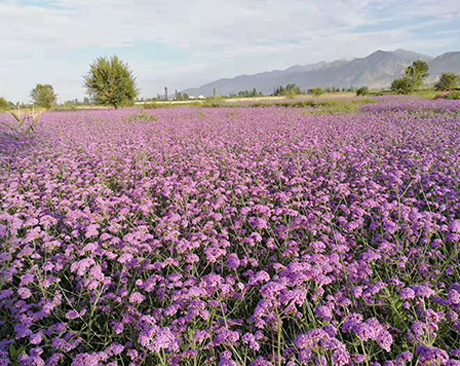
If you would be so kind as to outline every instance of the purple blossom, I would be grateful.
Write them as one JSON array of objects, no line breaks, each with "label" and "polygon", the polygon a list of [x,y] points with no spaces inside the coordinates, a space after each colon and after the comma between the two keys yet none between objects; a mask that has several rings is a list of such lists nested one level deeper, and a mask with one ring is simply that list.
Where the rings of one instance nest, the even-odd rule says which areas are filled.
[{"label": "purple blossom", "polygon": [[449,230],[450,230],[455,233],[460,233],[460,220],[453,220],[449,225]]},{"label": "purple blossom", "polygon": [[129,302],[135,304],[141,304],[146,298],[145,296],[138,292],[135,292],[131,294],[129,298]]},{"label": "purple blossom", "polygon": [[[0,365],[17,361],[26,365],[100,365],[157,363],[180,364],[195,360],[211,365],[234,366],[245,362],[257,366],[311,364],[359,364],[404,366],[411,363],[458,366],[456,335],[460,329],[460,285],[458,281],[459,206],[460,101],[423,100],[410,96],[355,98],[353,103],[369,102],[352,113],[323,114],[323,108],[307,107],[318,101],[301,99],[291,101],[305,108],[232,108],[232,101],[224,108],[162,108],[158,109],[80,110],[72,113],[46,112],[31,139],[10,140],[0,131],[0,333]],[[0,117],[6,124],[14,122],[5,114]],[[9,356],[21,348],[22,355]],[[242,107],[252,102],[236,102]]]}]

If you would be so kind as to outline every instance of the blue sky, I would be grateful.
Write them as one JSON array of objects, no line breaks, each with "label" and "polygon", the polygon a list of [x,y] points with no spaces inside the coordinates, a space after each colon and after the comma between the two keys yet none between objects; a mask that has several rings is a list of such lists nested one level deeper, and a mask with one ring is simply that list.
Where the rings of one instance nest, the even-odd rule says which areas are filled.
[{"label": "blue sky", "polygon": [[162,92],[165,85],[171,91],[194,87],[219,78],[286,68],[296,64],[306,64],[365,56],[378,49],[391,50],[402,48],[435,56],[448,51],[460,51],[460,0],[326,0],[71,0],[0,0],[0,95],[11,101],[28,101],[30,91],[36,83],[51,83],[62,101],[83,97],[82,76],[87,72],[89,64],[97,57],[116,54],[129,63],[137,77],[142,97],[151,97]]}]

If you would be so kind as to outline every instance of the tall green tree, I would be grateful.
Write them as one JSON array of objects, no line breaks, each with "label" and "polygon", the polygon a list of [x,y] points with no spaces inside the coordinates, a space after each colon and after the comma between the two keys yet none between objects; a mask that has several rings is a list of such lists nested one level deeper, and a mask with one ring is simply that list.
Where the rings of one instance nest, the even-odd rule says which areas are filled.
[{"label": "tall green tree", "polygon": [[94,63],[90,65],[90,70],[84,78],[84,84],[87,90],[88,95],[92,98],[95,103],[99,105],[109,105],[117,108],[124,105],[132,104],[139,93],[136,83],[136,79],[128,65],[116,56],[106,57],[97,58]]},{"label": "tall green tree", "polygon": [[406,77],[394,80],[391,86],[391,91],[401,94],[408,94],[416,90],[420,89],[423,85],[424,80],[428,77],[429,73],[428,74],[429,69],[428,64],[424,61],[418,60],[414,61],[412,65],[406,68],[405,72],[405,76]]},{"label": "tall green tree", "polygon": [[452,73],[442,73],[439,81],[435,86],[436,90],[441,91],[447,91],[453,89],[457,87],[460,81],[460,76],[456,74]]},{"label": "tall green tree", "polygon": [[420,89],[423,85],[424,80],[428,77],[429,73],[428,74],[429,69],[428,64],[424,61],[418,60],[413,62],[413,64],[406,69],[406,77],[410,79],[412,84],[412,90],[416,90]]},{"label": "tall green tree", "polygon": [[31,97],[33,102],[36,106],[44,108],[49,109],[54,106],[57,102],[57,95],[54,91],[54,87],[49,84],[37,84],[35,88],[31,92]]}]

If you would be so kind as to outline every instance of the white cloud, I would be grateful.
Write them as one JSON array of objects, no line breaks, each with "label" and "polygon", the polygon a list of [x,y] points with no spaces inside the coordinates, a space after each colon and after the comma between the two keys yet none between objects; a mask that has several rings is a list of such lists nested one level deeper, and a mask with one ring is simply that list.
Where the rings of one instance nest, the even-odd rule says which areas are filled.
[{"label": "white cloud", "polygon": [[[130,0],[44,0],[38,1],[0,0],[0,94],[12,100],[27,100],[28,92],[36,82],[48,82],[53,84],[63,100],[82,96],[81,77],[94,57],[116,52],[130,63],[137,75],[144,96],[151,96],[161,91],[166,83],[172,90],[192,86],[221,77],[229,77],[242,73],[250,73],[327,60],[363,56],[379,48],[402,48],[433,53],[447,50],[459,42],[458,34],[445,30],[437,32],[437,43],[419,34],[426,28],[460,20],[460,2],[456,0],[445,0],[441,3],[433,0],[331,0],[319,2],[315,0]],[[165,52],[164,58],[152,51],[152,45],[162,45],[159,52]]]}]

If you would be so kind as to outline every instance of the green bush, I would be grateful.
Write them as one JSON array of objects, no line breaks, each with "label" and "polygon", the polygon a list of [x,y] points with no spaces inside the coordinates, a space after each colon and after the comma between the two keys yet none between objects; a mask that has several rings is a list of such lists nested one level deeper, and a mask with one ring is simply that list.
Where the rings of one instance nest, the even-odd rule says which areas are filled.
[{"label": "green bush", "polygon": [[455,100],[459,100],[460,98],[460,91],[454,90],[456,91],[450,91],[447,97],[448,99]]},{"label": "green bush", "polygon": [[323,90],[320,88],[316,88],[312,90],[312,94],[315,96],[319,96],[323,94]]},{"label": "green bush", "polygon": [[439,82],[435,85],[436,90],[441,91],[446,91],[454,89],[459,84],[460,80],[460,76],[453,73],[442,73]]},{"label": "green bush", "polygon": [[399,94],[408,94],[413,90],[412,86],[412,82],[409,78],[405,77],[403,78],[397,79],[392,82],[391,86],[391,90],[396,93]]},{"label": "green bush", "polygon": [[362,87],[358,89],[356,95],[359,96],[365,96],[369,95],[369,91],[368,87]]}]

